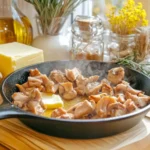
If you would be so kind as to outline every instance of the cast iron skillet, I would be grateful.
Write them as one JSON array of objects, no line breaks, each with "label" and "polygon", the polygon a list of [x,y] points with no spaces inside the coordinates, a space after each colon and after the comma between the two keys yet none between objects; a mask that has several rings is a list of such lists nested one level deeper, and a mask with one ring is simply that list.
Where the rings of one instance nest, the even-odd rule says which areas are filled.
[{"label": "cast iron skillet", "polygon": [[[76,67],[80,69],[85,76],[98,75],[103,79],[109,69],[118,66],[115,64],[109,63],[105,63],[94,61],[55,61],[53,62],[46,62],[27,67],[17,71],[8,76],[3,82],[1,86],[1,90],[2,96],[4,100],[4,104],[0,108],[0,119],[9,118],[19,118],[25,124],[33,129],[46,134],[60,137],[71,138],[96,138],[101,137],[108,136],[119,133],[128,129],[132,127],[141,121],[141,120],[150,109],[150,105],[143,108],[139,111],[122,116],[102,119],[86,120],[73,120],[57,119],[42,117],[26,112],[16,107],[11,104],[12,98],[11,100],[11,95],[18,90],[15,86],[16,83],[25,83],[29,74],[29,69],[37,68],[44,74],[49,75],[50,71],[55,69],[59,69],[63,71],[66,68],[70,68]],[[134,88],[145,91],[146,95],[150,95],[150,79],[142,74],[136,71],[125,68],[126,78]]]}]

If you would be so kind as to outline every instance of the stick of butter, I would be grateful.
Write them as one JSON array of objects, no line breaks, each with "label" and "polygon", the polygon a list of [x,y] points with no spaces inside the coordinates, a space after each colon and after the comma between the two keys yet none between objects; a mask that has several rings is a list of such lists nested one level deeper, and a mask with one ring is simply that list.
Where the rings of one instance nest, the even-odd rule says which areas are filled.
[{"label": "stick of butter", "polygon": [[39,49],[23,44],[15,42],[11,43],[5,44],[0,45],[0,71],[3,75],[3,77],[5,77],[12,72],[20,68],[30,65],[42,62],[44,61],[43,51]]}]

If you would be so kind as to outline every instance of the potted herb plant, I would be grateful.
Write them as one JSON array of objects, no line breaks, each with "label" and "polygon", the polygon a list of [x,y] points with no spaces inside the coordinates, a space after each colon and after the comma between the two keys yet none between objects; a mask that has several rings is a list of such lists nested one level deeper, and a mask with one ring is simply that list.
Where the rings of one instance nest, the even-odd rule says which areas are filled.
[{"label": "potted herb plant", "polygon": [[39,34],[39,36],[35,38],[32,45],[38,48],[43,49],[44,53],[45,61],[50,60],[56,60],[69,59],[69,54],[70,56],[69,49],[69,42],[63,34],[61,34],[61,30],[69,15],[74,11],[76,7],[86,0],[25,0],[33,5],[37,12],[36,20],[37,22]]}]

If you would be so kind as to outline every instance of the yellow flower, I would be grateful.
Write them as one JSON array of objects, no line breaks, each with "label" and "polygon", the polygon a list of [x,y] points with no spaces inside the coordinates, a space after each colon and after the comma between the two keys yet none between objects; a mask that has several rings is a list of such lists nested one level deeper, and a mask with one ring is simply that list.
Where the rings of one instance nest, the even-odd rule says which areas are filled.
[{"label": "yellow flower", "polygon": [[142,3],[138,3],[137,8],[138,9],[142,9]]},{"label": "yellow flower", "polygon": [[148,25],[148,20],[146,18],[146,12],[143,8],[142,3],[139,3],[136,5],[134,0],[128,0],[126,4],[124,6],[120,11],[116,12],[118,10],[114,7],[112,8],[110,14],[106,15],[108,16],[108,19],[112,28],[113,32],[120,34],[130,34],[134,32],[137,27],[146,26]]}]

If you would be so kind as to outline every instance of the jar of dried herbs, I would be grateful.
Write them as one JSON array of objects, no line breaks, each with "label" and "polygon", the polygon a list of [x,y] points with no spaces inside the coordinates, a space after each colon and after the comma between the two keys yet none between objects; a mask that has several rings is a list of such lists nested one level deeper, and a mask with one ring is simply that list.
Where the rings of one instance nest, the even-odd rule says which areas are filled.
[{"label": "jar of dried herbs", "polygon": [[136,43],[136,34],[122,35],[116,34],[112,32],[110,34],[110,41],[107,46],[108,52],[110,56],[110,60],[115,60],[119,58],[123,58],[133,53],[135,49]]},{"label": "jar of dried herbs", "polygon": [[150,53],[150,27],[142,27],[137,29],[136,30],[136,31],[138,35],[137,37],[136,35],[136,45],[135,50],[136,54],[135,57],[135,61],[138,62],[145,61],[143,60],[149,59],[150,55],[149,57]]},{"label": "jar of dried herbs", "polygon": [[77,16],[72,26],[73,41],[72,42],[72,58],[74,59],[81,60],[98,60],[102,61],[103,59],[104,48],[103,37],[103,27],[102,23],[100,19],[96,17],[82,16]]}]

